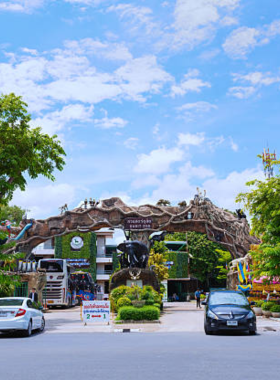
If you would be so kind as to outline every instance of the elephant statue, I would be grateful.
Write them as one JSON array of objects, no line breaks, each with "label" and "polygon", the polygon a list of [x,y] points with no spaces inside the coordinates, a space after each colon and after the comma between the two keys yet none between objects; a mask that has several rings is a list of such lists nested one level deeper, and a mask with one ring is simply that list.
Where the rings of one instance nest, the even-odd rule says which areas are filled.
[{"label": "elephant statue", "polygon": [[139,241],[124,241],[124,242],[118,245],[117,249],[122,252],[122,254],[118,256],[120,261],[121,267],[124,268],[130,267],[131,268],[138,268],[145,269],[148,263],[149,253],[147,246],[143,243]]}]

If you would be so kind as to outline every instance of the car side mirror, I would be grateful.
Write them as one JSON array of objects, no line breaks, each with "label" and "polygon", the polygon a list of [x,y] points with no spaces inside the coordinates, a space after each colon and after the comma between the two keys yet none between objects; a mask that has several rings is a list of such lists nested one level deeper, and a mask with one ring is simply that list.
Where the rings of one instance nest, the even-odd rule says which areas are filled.
[{"label": "car side mirror", "polygon": [[200,303],[203,305],[207,305],[207,301],[205,300]]},{"label": "car side mirror", "polygon": [[43,306],[41,306],[38,308],[41,312],[43,310]]}]

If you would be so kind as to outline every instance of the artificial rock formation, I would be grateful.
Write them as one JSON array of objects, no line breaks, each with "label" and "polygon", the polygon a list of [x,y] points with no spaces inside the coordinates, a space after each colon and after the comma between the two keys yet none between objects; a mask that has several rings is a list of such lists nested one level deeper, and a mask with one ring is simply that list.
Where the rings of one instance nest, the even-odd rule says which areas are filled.
[{"label": "artificial rock formation", "polygon": [[[194,231],[206,234],[210,240],[218,242],[225,248],[229,250],[234,258],[241,257],[247,253],[251,244],[258,244],[259,242],[255,237],[251,236],[249,226],[246,219],[241,219],[229,212],[215,206],[209,199],[197,196],[188,205],[181,207],[147,205],[137,206],[128,206],[119,198],[112,198],[104,200],[99,204],[86,209],[82,208],[78,208],[71,211],[67,211],[63,214],[43,220],[35,220],[32,227],[27,232],[23,240],[17,243],[16,250],[28,253],[37,245],[53,237],[60,236],[76,231],[84,232],[95,231],[105,227],[119,228],[124,229],[128,218],[148,219],[150,224],[148,228],[133,229],[132,237],[133,239],[142,241],[147,244],[149,235],[155,231],[180,232]],[[24,221],[22,227],[30,221]]]}]

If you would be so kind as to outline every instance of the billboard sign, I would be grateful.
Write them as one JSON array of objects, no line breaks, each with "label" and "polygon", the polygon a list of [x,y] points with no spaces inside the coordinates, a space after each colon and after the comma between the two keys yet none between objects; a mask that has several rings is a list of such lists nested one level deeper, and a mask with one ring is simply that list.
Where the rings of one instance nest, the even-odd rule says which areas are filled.
[{"label": "billboard sign", "polygon": [[109,324],[110,322],[110,301],[83,301],[82,304],[82,318],[83,320],[86,324],[91,323],[102,323]]}]

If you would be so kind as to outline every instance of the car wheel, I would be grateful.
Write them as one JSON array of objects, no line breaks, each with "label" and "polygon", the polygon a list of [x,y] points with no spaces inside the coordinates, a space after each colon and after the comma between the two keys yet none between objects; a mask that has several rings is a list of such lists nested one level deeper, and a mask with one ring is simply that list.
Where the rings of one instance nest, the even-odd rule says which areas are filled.
[{"label": "car wheel", "polygon": [[45,321],[44,316],[41,321],[40,332],[43,332],[45,328]]},{"label": "car wheel", "polygon": [[29,327],[25,330],[24,330],[23,334],[26,338],[27,337],[31,336],[32,332],[32,322],[30,319],[28,326]]},{"label": "car wheel", "polygon": [[209,329],[205,326],[204,325],[204,330],[206,335],[213,335],[213,331],[209,331]]}]

